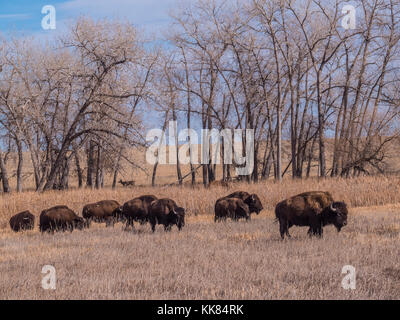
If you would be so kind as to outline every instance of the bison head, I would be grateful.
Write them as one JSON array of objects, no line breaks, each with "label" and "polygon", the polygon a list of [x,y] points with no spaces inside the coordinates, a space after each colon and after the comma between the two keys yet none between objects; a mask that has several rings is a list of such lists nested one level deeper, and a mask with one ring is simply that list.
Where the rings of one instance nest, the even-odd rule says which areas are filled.
[{"label": "bison head", "polygon": [[168,216],[169,224],[173,224],[177,225],[177,226],[180,231],[185,224],[185,219],[184,221],[185,215],[185,209],[181,207],[174,207],[170,212]]},{"label": "bison head", "polygon": [[346,204],[343,202],[333,202],[330,206],[325,209],[323,215],[323,225],[333,224],[340,233],[342,227],[347,225],[347,218],[348,212]]},{"label": "bison head", "polygon": [[121,206],[117,208],[112,212],[113,219],[114,218],[117,222],[124,222],[126,220],[124,215],[123,214],[123,207]]},{"label": "bison head", "polygon": [[74,217],[73,224],[74,228],[81,230],[85,228],[86,225],[84,219],[80,217],[76,217],[75,219]]},{"label": "bison head", "polygon": [[175,212],[177,216],[177,226],[180,231],[182,228],[185,224],[185,209],[181,207],[177,207],[176,209],[175,207]]},{"label": "bison head", "polygon": [[259,198],[256,194],[252,194],[247,198],[245,202],[249,207],[250,213],[256,212],[255,213],[258,215],[263,209],[263,208],[262,204]]}]

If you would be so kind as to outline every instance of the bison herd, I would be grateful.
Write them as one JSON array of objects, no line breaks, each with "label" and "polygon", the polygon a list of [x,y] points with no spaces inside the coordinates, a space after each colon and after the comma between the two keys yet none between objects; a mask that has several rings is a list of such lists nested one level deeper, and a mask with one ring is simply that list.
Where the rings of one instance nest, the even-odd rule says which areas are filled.
[{"label": "bison herd", "polygon": [[[152,195],[143,195],[120,205],[116,200],[105,200],[83,206],[82,217],[78,216],[73,210],[63,205],[53,207],[42,211],[40,215],[39,228],[41,232],[70,231],[77,229],[89,228],[92,222],[105,223],[107,227],[119,222],[126,222],[125,229],[134,228],[134,221],[143,224],[149,223],[154,233],[156,225],[163,225],[165,231],[170,231],[175,224],[180,231],[185,224],[185,209],[177,205],[174,200],[166,198],[160,199]],[[293,226],[308,226],[308,235],[322,237],[324,226],[334,225],[339,232],[343,226],[347,225],[348,210],[345,202],[335,202],[333,198],[329,192],[314,191],[303,193],[277,203],[275,210],[276,221],[280,224],[280,234],[283,240],[286,234],[290,239],[289,228]],[[214,222],[225,221],[229,218],[234,221],[241,219],[250,220],[252,212],[258,214],[263,210],[263,206],[258,196],[242,191],[238,191],[216,201]],[[16,232],[34,229],[35,217],[28,211],[24,211],[12,217],[9,222],[12,230]]]}]

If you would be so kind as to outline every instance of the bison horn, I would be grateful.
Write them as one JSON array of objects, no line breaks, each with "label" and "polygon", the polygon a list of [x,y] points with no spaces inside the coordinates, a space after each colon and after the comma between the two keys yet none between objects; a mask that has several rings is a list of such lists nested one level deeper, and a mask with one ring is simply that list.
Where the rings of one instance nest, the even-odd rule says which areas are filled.
[{"label": "bison horn", "polygon": [[335,212],[338,210],[333,206],[333,202],[330,207],[330,209],[331,211]]}]

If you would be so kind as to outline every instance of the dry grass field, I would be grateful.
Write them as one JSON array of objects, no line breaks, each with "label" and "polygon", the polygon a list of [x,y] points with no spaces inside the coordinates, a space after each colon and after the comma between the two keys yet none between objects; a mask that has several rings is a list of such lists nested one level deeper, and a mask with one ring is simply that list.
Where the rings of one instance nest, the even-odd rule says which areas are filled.
[{"label": "dry grass field", "polygon": [[[171,187],[91,190],[75,190],[60,192],[11,194],[0,198],[0,299],[398,299],[400,292],[400,177],[367,177],[347,180],[335,179],[299,181],[286,180],[280,185],[269,181],[257,185],[237,184],[228,189],[220,187],[205,189]],[[171,233],[165,233],[160,225],[153,235],[149,225],[137,226],[136,233],[124,231],[122,223],[108,229],[103,225],[94,225],[91,229],[70,233],[40,234],[38,229],[20,234],[13,233],[8,226],[8,219],[17,212],[28,209],[38,217],[42,209],[59,204],[66,204],[80,214],[84,204],[103,199],[113,199],[123,202],[139,195],[148,193],[175,199],[187,212],[186,227],[180,232],[174,227]],[[282,241],[279,236],[278,225],[274,220],[273,209],[277,202],[289,196],[308,190],[329,190],[336,200],[345,200],[350,208],[348,225],[339,233],[332,227],[326,227],[323,239],[307,238],[307,228],[291,228],[292,239]],[[231,222],[215,224],[213,220],[213,207],[216,199],[230,192],[242,189],[257,193],[266,209],[249,222]],[[52,292],[41,288],[43,265],[53,265],[57,272],[57,289]],[[344,265],[353,265],[357,272],[356,290],[345,290],[340,286],[344,276],[341,272]]]}]

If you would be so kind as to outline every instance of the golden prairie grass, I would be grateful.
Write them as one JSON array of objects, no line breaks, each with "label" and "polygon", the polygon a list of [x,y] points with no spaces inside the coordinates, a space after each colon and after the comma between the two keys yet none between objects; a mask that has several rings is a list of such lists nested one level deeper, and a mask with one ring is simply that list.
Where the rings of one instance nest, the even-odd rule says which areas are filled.
[{"label": "golden prairie grass", "polygon": [[[170,187],[166,188],[140,188],[109,190],[75,190],[60,192],[11,194],[0,198],[0,298],[5,299],[398,299],[400,290],[400,196],[398,190],[400,179],[396,177],[368,177],[348,180],[335,179],[299,181],[285,180],[281,185],[266,181],[256,185],[240,184],[228,188],[216,187],[211,189]],[[121,223],[110,229],[98,224],[87,230],[52,235],[39,233],[38,229],[20,234],[13,233],[8,226],[8,218],[18,211],[30,209],[37,217],[42,209],[59,204],[66,204],[79,213],[84,204],[103,199],[114,199],[123,202],[139,195],[148,193],[163,197],[171,197],[187,209],[187,221],[182,233],[175,228],[166,234],[160,226],[153,235],[148,225],[138,226],[136,232],[125,232]],[[307,228],[292,227],[291,232],[293,239],[282,241],[279,236],[278,225],[274,220],[273,209],[276,203],[286,197],[308,190],[329,190],[336,200],[345,200],[350,206],[349,224],[339,233],[332,227],[325,227],[323,239],[307,238]],[[240,189],[258,193],[266,210],[248,222],[214,224],[212,215],[215,199]],[[52,264],[57,270],[57,290],[47,291],[41,288],[41,267]],[[344,265],[353,265],[357,272],[357,290],[346,291],[341,286],[342,277],[341,270]]]},{"label": "golden prairie grass", "polygon": [[118,188],[114,190],[107,188],[99,190],[83,189],[75,189],[67,191],[50,191],[45,193],[25,192],[20,194],[14,193],[0,197],[0,229],[8,229],[8,219],[14,214],[24,210],[29,210],[38,217],[41,211],[52,206],[64,204],[68,206],[79,214],[85,204],[107,199],[113,199],[123,203],[135,197],[146,194],[153,194],[159,197],[168,197],[176,200],[179,205],[185,207],[188,215],[213,214],[215,201],[219,198],[235,191],[242,190],[258,194],[265,209],[272,211],[278,202],[288,197],[306,191],[317,190],[330,191],[336,201],[344,201],[351,207],[360,207],[377,206],[400,203],[400,177],[394,176],[364,177],[350,179],[320,179],[298,180],[286,179],[280,184],[269,180],[255,184],[239,183],[231,184],[229,188],[216,186],[208,189],[198,184],[194,189],[188,186],[149,187]]}]

